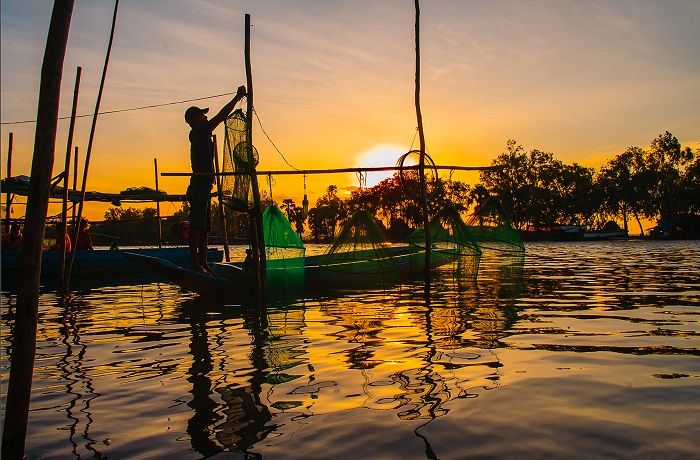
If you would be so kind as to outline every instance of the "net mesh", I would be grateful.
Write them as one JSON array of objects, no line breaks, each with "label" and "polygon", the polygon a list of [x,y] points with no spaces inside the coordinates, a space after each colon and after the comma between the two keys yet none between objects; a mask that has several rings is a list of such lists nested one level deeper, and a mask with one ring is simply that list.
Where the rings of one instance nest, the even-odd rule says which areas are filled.
[{"label": "net mesh", "polygon": [[481,248],[509,252],[524,252],[525,248],[521,238],[517,232],[500,202],[497,198],[490,196],[482,205],[477,208],[466,224]]},{"label": "net mesh", "polygon": [[263,213],[263,227],[266,256],[267,282],[277,285],[279,284],[288,285],[304,279],[305,248],[299,235],[293,229],[289,221],[277,205],[270,204]]},{"label": "net mesh", "polygon": [[251,185],[251,176],[254,166],[258,165],[259,157],[257,150],[253,147],[253,158],[252,164],[248,155],[247,118],[241,109],[237,109],[226,119],[223,158],[223,172],[235,172],[241,174],[233,175],[224,175],[222,182],[222,203],[235,211],[245,212],[252,208]]},{"label": "net mesh", "polygon": [[[458,262],[461,271],[477,270],[478,262],[482,252],[476,240],[454,206],[447,206],[435,217],[429,225],[431,246],[430,261],[431,268]],[[418,272],[424,269],[425,263],[425,232],[424,228],[418,228],[411,233],[408,238],[409,246],[411,271]]]},{"label": "net mesh", "polygon": [[359,210],[354,213],[352,217],[344,226],[340,234],[335,238],[325,254],[321,256],[319,263],[322,275],[331,273],[340,274],[359,274],[374,275],[392,273],[397,273],[399,269],[399,264],[391,247],[387,242],[382,232],[377,225],[372,216],[367,210]]}]

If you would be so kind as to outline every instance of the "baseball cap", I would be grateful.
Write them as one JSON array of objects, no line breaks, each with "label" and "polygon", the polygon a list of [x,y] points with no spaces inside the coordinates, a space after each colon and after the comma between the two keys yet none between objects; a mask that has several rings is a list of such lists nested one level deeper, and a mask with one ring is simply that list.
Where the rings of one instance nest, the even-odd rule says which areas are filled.
[{"label": "baseball cap", "polygon": [[193,117],[198,114],[202,113],[206,114],[207,113],[209,109],[207,108],[201,108],[194,106],[188,108],[185,112],[184,116],[185,120],[188,124],[191,123]]}]

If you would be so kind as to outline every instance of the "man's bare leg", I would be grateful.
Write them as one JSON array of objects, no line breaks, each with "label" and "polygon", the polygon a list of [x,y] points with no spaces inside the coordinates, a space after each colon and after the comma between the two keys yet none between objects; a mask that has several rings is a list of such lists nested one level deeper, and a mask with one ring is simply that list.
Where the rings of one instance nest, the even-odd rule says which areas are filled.
[{"label": "man's bare leg", "polygon": [[201,233],[206,233],[195,227],[190,227],[189,232],[189,261],[190,269],[202,273],[209,273],[201,265],[197,254],[200,246]]},{"label": "man's bare leg", "polygon": [[208,264],[207,258],[208,244],[208,236],[206,230],[199,232],[199,239],[198,246],[199,252],[198,265],[202,268],[203,272],[208,274],[212,276],[218,276]]}]

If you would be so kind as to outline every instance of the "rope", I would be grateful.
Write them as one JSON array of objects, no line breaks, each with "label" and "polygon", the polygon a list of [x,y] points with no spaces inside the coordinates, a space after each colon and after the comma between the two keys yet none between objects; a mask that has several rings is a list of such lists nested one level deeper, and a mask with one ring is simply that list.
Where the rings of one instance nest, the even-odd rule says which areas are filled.
[{"label": "rope", "polygon": [[[98,112],[98,115],[111,114],[148,109],[180,104],[212,99],[224,96],[234,95],[236,93],[230,92],[211,96],[189,99],[173,102],[149,105],[132,108],[112,110],[108,111]],[[0,123],[2,125],[9,125],[31,123],[35,123],[37,120],[24,120],[26,121],[4,122]],[[88,117],[94,114],[84,114],[82,115],[77,115],[76,118]],[[72,118],[69,116],[65,116],[63,117],[59,117],[59,120]]]},{"label": "rope", "polygon": [[359,181],[359,188],[361,192],[366,186],[366,176],[364,175],[362,170],[356,172],[356,175]]},{"label": "rope", "polygon": [[273,185],[276,185],[276,181],[272,178],[272,174],[268,174],[266,179],[270,193],[270,200],[274,199],[273,198],[273,196],[272,189]]},{"label": "rope", "polygon": [[253,108],[253,112],[258,121],[260,127],[263,133],[267,138],[272,145],[288,166],[297,171],[302,171],[289,163],[285,157],[281,152],[276,146],[264,129],[261,122],[260,118],[258,115],[257,111]]}]

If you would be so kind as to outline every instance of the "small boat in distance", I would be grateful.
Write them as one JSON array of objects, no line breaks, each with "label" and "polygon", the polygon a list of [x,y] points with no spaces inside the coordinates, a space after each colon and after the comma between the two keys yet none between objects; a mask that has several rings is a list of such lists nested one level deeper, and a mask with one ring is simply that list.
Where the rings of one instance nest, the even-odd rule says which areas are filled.
[{"label": "small boat in distance", "polygon": [[629,233],[625,230],[621,229],[617,223],[613,221],[608,221],[601,230],[595,231],[584,231],[583,236],[584,240],[603,240],[612,239],[627,238]]}]

